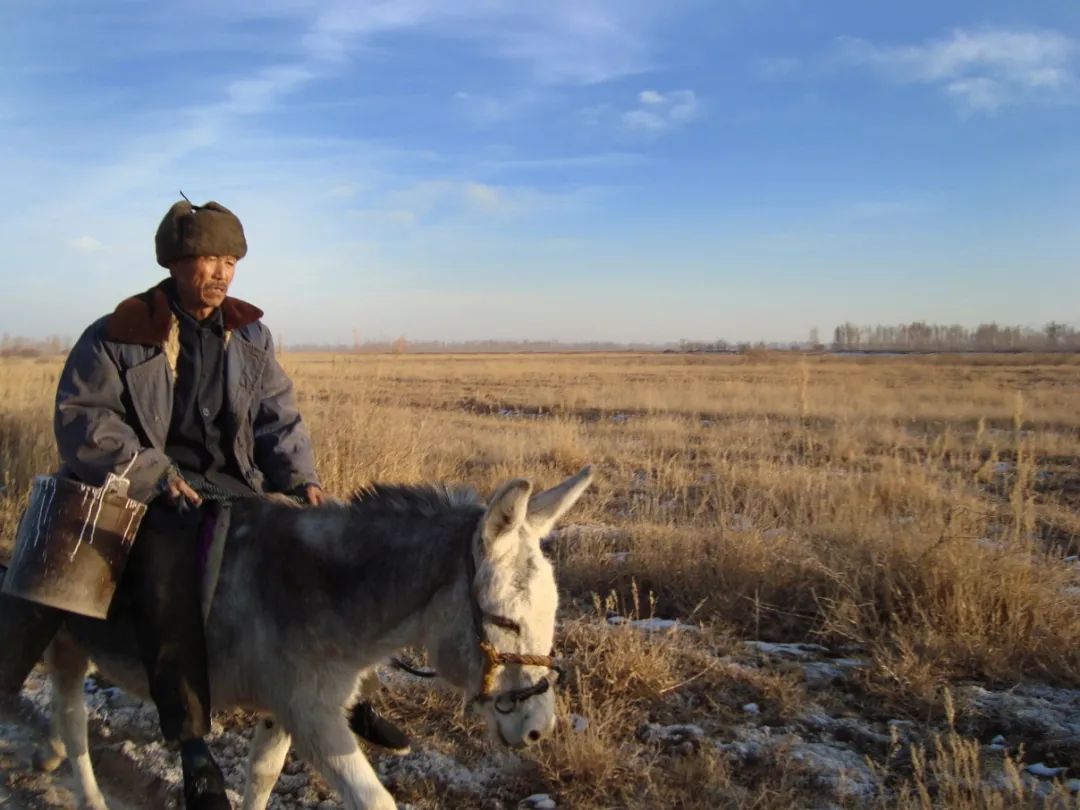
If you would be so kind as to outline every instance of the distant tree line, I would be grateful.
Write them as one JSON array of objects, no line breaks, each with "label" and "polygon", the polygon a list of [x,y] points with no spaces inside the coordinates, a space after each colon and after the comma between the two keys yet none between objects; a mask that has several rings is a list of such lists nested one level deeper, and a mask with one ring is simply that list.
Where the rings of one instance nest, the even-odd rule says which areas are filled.
[{"label": "distant tree line", "polygon": [[[731,343],[721,339],[713,341],[693,341],[684,339],[679,341],[677,349],[670,350],[686,353],[733,353],[742,350],[742,344]],[[746,348],[749,348],[748,343]]]},{"label": "distant tree line", "polygon": [[604,341],[514,340],[476,340],[458,341],[412,340],[403,335],[391,340],[374,340],[362,341],[355,334],[352,344],[325,344],[303,343],[289,345],[289,352],[321,352],[330,351],[340,353],[369,354],[479,353],[555,353],[584,352],[657,351],[668,348],[670,344],[660,345],[642,342],[628,343]]},{"label": "distant tree line", "polygon": [[[297,352],[386,353],[533,353],[614,352],[743,353],[762,350],[771,351],[904,352],[1022,352],[1080,352],[1080,328],[1053,320],[1041,328],[1000,325],[996,323],[981,324],[974,328],[917,321],[907,324],[862,326],[849,321],[834,328],[831,346],[822,341],[815,326],[805,342],[694,341],[685,339],[672,343],[586,341],[528,340],[413,341],[401,336],[392,340],[361,341],[355,332],[352,344],[290,344],[287,350]],[[5,334],[0,339],[0,357],[40,357],[65,355],[73,344],[69,336],[51,335],[39,340]],[[285,353],[285,340],[279,337],[277,350]]]},{"label": "distant tree line", "polygon": [[1040,329],[1028,327],[1000,325],[996,323],[985,323],[973,328],[957,325],[931,324],[917,320],[909,324],[862,326],[849,322],[835,327],[832,348],[836,351],[972,351],[985,352],[1030,351],[1080,351],[1080,331],[1068,324],[1052,321]]}]

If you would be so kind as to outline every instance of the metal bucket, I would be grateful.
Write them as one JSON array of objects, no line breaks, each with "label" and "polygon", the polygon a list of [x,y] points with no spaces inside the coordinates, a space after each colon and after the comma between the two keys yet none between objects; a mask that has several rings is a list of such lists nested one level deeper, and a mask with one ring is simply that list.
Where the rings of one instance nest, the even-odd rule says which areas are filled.
[{"label": "metal bucket", "polygon": [[145,504],[126,497],[128,481],[110,475],[104,487],[94,487],[69,479],[52,476],[37,476],[33,481],[28,505],[19,523],[14,554],[0,590],[5,594],[16,596],[41,604],[96,618],[105,618],[146,508]]}]

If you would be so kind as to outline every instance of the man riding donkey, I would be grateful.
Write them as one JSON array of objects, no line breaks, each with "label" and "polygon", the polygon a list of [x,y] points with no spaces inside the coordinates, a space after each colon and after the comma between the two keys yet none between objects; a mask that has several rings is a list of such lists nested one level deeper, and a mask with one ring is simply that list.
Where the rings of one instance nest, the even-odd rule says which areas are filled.
[{"label": "man riding donkey", "polygon": [[[292,383],[275,358],[272,340],[257,307],[227,295],[238,262],[248,250],[241,222],[232,212],[214,201],[198,207],[185,200],[174,203],[162,220],[155,237],[157,262],[169,270],[169,277],[148,291],[123,301],[112,314],[93,323],[73,347],[59,381],[54,425],[63,474],[97,487],[112,473],[129,479],[129,497],[150,504],[130,554],[117,594],[129,607],[164,738],[180,747],[186,807],[213,810],[229,807],[223,777],[204,740],[210,729],[210,700],[200,588],[199,536],[204,503],[271,492],[285,493],[314,506],[326,499],[315,471],[311,439],[296,406]],[[4,596],[0,613],[0,649],[4,650],[0,690],[16,692],[61,623],[63,612]],[[408,737],[366,703],[360,704],[352,727],[373,743],[397,750],[408,748]]]}]

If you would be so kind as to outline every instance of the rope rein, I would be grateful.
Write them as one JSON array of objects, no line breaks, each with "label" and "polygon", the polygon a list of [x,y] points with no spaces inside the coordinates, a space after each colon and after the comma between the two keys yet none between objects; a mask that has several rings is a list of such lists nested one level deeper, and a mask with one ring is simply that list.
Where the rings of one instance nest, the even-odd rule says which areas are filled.
[{"label": "rope rein", "polygon": [[[498,668],[508,665],[532,666],[546,668],[555,674],[555,684],[561,679],[563,671],[554,657],[547,655],[505,652],[501,652],[490,642],[484,629],[485,622],[520,636],[523,630],[518,622],[503,616],[486,612],[481,607],[475,591],[477,570],[469,536],[470,545],[466,549],[466,565],[474,633],[478,647],[484,658],[481,690],[470,702],[494,702],[497,710],[507,713],[522,701],[541,694],[552,688],[553,682],[550,676],[543,678],[531,686],[496,694]],[[417,677],[426,678],[436,678],[438,674],[435,670],[423,670],[413,666],[399,657],[393,657],[390,662],[394,667]],[[506,710],[500,706],[510,706]]]},{"label": "rope rein", "polygon": [[519,702],[547,691],[552,685],[551,678],[543,678],[532,686],[496,695],[497,677],[499,668],[506,665],[536,666],[546,668],[556,673],[556,682],[563,672],[552,656],[547,655],[501,652],[490,642],[484,628],[485,621],[520,636],[522,632],[520,624],[506,617],[486,612],[481,607],[476,592],[477,567],[470,537],[466,552],[466,563],[469,586],[470,604],[473,617],[474,632],[478,646],[484,657],[483,677],[480,692],[473,698],[473,702],[495,702],[498,709],[500,702],[511,705],[511,710]]}]

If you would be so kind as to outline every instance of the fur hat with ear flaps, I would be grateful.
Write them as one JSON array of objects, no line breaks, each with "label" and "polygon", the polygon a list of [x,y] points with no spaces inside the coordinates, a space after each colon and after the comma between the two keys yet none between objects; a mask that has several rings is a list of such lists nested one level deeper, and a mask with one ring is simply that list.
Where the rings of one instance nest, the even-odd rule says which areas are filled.
[{"label": "fur hat with ear flaps", "polygon": [[185,199],[175,203],[164,216],[156,232],[155,241],[157,263],[165,268],[175,260],[190,256],[234,256],[239,259],[245,256],[247,247],[242,225],[237,217],[225,207],[213,201],[197,207]]}]

